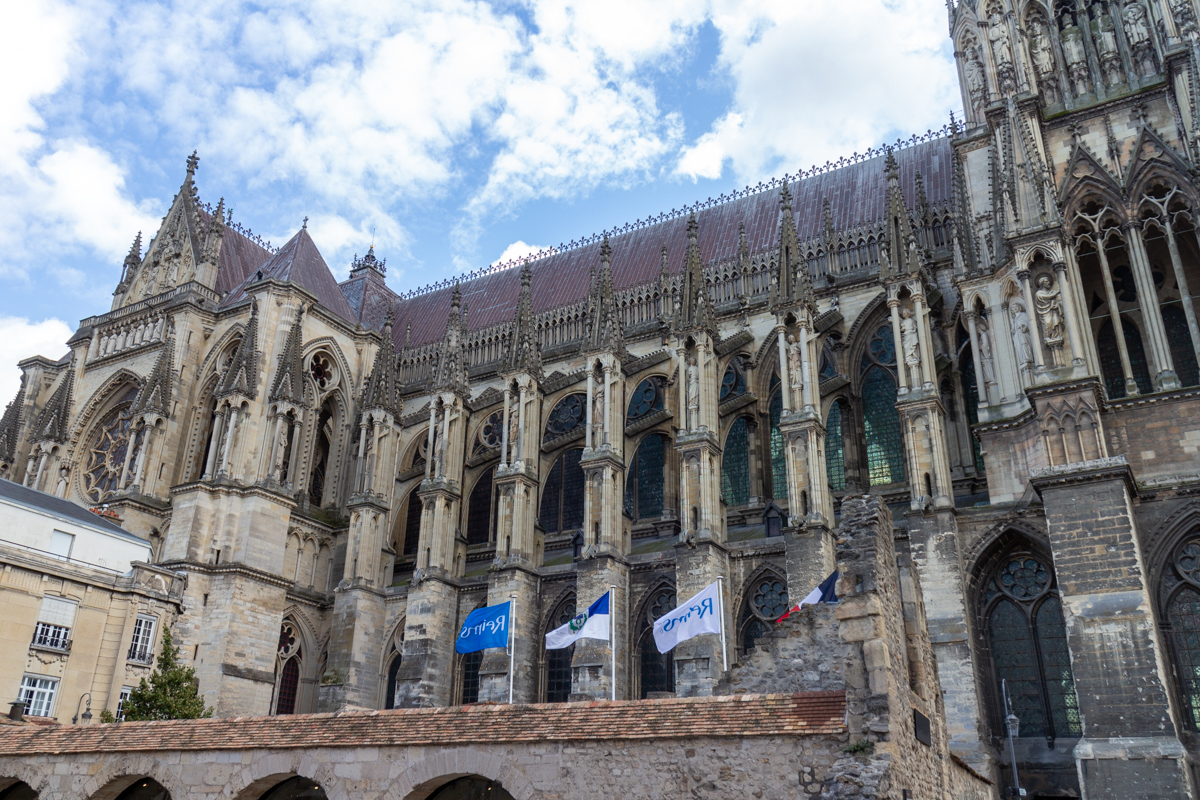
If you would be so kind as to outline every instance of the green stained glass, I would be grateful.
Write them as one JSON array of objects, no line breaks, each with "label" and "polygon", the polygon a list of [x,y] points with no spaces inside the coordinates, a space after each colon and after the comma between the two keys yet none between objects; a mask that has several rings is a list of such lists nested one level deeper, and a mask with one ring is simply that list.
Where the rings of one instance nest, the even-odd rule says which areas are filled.
[{"label": "green stained glass", "polygon": [[734,420],[726,439],[722,461],[722,495],[730,506],[744,505],[749,502],[749,452],[748,429],[745,417]]},{"label": "green stained glass", "polygon": [[844,448],[842,428],[842,409],[843,403],[839,400],[832,403],[828,416],[826,426],[826,461],[828,482],[833,491],[840,492],[845,490],[845,477]]},{"label": "green stained glass", "polygon": [[1059,736],[1078,737],[1082,732],[1078,700],[1074,684],[1060,599],[1052,596],[1041,603],[1036,613],[1036,629],[1041,652],[1044,677],[1055,734]]},{"label": "green stained glass", "polygon": [[864,412],[864,423],[870,486],[881,486],[905,481],[905,474],[902,436],[898,414],[895,408],[896,396],[896,382],[890,371],[878,366],[873,366],[868,369],[863,382],[862,392]]},{"label": "green stained glass", "polygon": [[1020,736],[1046,736],[1047,727],[1037,655],[1029,622],[1023,610],[1014,602],[1002,599],[992,610],[989,616],[989,629],[993,662],[997,684],[1004,680],[1013,713],[1020,719]]},{"label": "green stained glass", "polygon": [[772,396],[769,409],[771,426],[770,438],[772,476],[774,499],[788,499],[788,488],[785,445],[783,436],[779,429],[780,420],[782,409],[782,391],[776,390]]}]

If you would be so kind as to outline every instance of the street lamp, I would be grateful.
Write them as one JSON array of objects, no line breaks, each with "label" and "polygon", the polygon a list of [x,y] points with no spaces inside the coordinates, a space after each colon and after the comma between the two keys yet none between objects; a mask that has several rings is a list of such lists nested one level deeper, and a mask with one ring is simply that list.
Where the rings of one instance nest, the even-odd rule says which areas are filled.
[{"label": "street lamp", "polygon": [[1019,734],[1019,720],[1012,710],[1010,698],[1007,693],[1006,680],[1002,680],[1002,697],[1006,714],[1005,719],[1010,755],[1010,762],[1013,775],[1013,785],[1009,791],[1010,796],[1023,797],[1027,794],[1020,785],[1015,752],[1014,740]]},{"label": "street lamp", "polygon": [[[76,714],[72,719],[72,724],[77,724],[81,717],[84,725],[89,724],[93,716],[90,710],[91,700],[91,693],[89,692],[81,696],[77,705],[77,710]],[[87,707],[80,716],[79,710],[83,703],[84,698],[87,698]]]}]

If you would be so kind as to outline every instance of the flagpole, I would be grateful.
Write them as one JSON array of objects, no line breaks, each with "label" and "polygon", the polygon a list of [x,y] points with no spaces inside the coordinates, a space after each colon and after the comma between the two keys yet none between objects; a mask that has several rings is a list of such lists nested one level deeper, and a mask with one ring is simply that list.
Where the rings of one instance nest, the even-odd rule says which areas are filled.
[{"label": "flagpole", "polygon": [[617,677],[616,670],[616,656],[615,621],[616,617],[615,610],[615,585],[610,584],[609,591],[610,640],[611,664],[611,678],[612,700],[616,702],[617,696],[616,682]]},{"label": "flagpole", "polygon": [[718,605],[720,625],[720,640],[722,649],[723,665],[723,673],[728,671],[726,640],[725,633],[723,603],[723,578],[718,575]]},{"label": "flagpole", "polygon": [[516,594],[510,594],[509,643],[510,664],[509,675],[509,705],[513,704],[514,671],[515,655],[515,618]]}]

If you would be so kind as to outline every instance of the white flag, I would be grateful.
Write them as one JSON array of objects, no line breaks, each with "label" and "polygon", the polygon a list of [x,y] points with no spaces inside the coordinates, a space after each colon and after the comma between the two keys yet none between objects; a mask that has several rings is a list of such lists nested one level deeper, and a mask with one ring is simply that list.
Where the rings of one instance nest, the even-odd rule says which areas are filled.
[{"label": "white flag", "polygon": [[654,625],[653,634],[658,650],[662,653],[668,652],[681,642],[706,633],[720,634],[722,630],[722,622],[719,611],[721,607],[719,596],[720,581],[712,584],[657,620]]},{"label": "white flag", "polygon": [[584,612],[578,614],[565,624],[546,634],[546,650],[567,648],[581,638],[590,638],[608,641],[610,637],[610,614],[609,603],[611,592],[607,592]]}]

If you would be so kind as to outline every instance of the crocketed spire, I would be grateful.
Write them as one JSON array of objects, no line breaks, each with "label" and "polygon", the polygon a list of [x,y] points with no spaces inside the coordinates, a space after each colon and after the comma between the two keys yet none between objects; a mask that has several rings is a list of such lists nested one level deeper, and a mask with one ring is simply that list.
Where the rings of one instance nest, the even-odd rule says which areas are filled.
[{"label": "crocketed spire", "polygon": [[280,356],[278,366],[269,397],[272,402],[281,400],[300,405],[304,403],[304,374],[302,346],[303,342],[303,334],[302,321],[307,308],[302,302],[298,308]]},{"label": "crocketed spire", "polygon": [[390,308],[383,325],[381,345],[375,356],[373,367],[364,388],[362,403],[362,410],[381,409],[396,416],[400,415],[401,403],[399,396],[399,383],[393,343],[393,312]]},{"label": "crocketed spire", "polygon": [[251,315],[242,338],[219,383],[216,393],[218,397],[236,394],[252,400],[256,395],[257,387],[259,353],[257,348],[258,304],[255,299],[252,303]]}]

